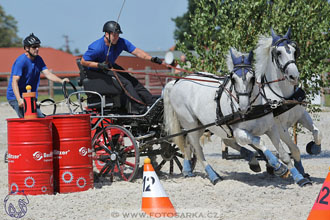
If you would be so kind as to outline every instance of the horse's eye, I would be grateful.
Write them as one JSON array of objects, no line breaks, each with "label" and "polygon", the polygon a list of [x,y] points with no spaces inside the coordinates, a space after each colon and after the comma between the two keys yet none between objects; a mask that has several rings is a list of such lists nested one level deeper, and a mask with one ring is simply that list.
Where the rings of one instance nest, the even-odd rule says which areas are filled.
[{"label": "horse's eye", "polygon": [[277,51],[276,53],[278,57],[279,56],[281,55],[281,51]]}]

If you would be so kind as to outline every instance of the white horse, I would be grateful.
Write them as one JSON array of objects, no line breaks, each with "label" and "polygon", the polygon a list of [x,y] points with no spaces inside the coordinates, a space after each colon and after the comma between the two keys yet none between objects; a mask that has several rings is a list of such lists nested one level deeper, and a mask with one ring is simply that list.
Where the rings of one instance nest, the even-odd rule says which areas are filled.
[{"label": "white horse", "polygon": [[[256,85],[256,77],[251,65],[252,53],[248,55],[235,51],[234,54],[228,55],[227,60],[228,69],[232,71],[230,80],[220,81],[221,85],[219,88],[214,82],[202,82],[182,79],[176,82],[171,82],[166,85],[163,92],[164,100],[164,110],[165,126],[171,135],[180,132],[182,128],[188,130],[220,120],[224,118],[238,113],[239,117],[243,118],[252,105],[261,105],[265,104],[265,100],[259,95],[259,89]],[[274,120],[273,114],[269,113],[256,119],[238,122],[225,126],[214,126],[207,128],[212,132],[225,140],[235,141],[243,145],[253,145],[263,152],[267,159],[269,164],[274,168],[278,175],[284,175],[287,171],[287,167],[280,162],[267,148],[259,136],[267,134],[276,148],[282,148],[280,141],[279,132]],[[212,183],[216,184],[221,178],[206,161],[199,142],[203,130],[187,133],[188,142],[192,145],[198,161],[202,164]],[[186,176],[193,176],[190,166],[190,162],[191,156],[190,147],[186,144],[183,136],[177,136],[174,141],[184,153],[185,161],[184,159],[183,174]],[[302,175],[289,163],[291,172],[296,176],[293,177],[297,183],[303,179]],[[187,79],[205,80],[205,77],[197,76],[188,76]],[[220,119],[216,115],[221,115]],[[232,134],[232,138],[227,136]]]},{"label": "white horse", "polygon": [[[298,78],[289,74],[296,71],[298,75],[298,69],[295,62],[296,59],[299,55],[299,49],[296,44],[290,38],[291,29],[290,28],[284,36],[278,36],[271,28],[271,37],[267,37],[261,36],[258,41],[258,45],[255,50],[256,58],[255,70],[257,75],[262,76],[261,80],[264,86],[265,96],[269,99],[278,102],[289,99],[294,95],[296,100],[299,99],[299,94],[294,92],[301,90],[296,90],[295,88],[298,83]],[[300,123],[312,133],[314,138],[314,144],[310,143],[307,147],[307,151],[312,154],[317,154],[320,152],[321,140],[321,133],[313,122],[311,117],[304,107],[300,105],[298,105],[285,112],[275,117],[280,133],[281,140],[288,146],[294,160],[295,167],[298,169],[301,174],[305,175],[304,169],[301,162],[300,152],[298,147],[292,140],[291,136],[289,134],[288,129],[296,123]]]}]

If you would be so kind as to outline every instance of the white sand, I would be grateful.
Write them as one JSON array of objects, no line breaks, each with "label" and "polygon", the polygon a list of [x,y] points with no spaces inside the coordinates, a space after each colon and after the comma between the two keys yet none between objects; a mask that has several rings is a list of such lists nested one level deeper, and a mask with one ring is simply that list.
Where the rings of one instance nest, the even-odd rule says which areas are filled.
[{"label": "white sand", "polygon": [[[330,152],[329,148],[330,138],[328,127],[330,123],[330,112],[321,112],[320,120],[315,123],[323,133],[322,152],[319,156],[311,156],[306,153],[305,146],[312,138],[310,132],[298,135],[298,144],[301,150],[303,163],[306,172],[310,173],[314,185],[302,188],[295,184],[291,178],[283,179],[268,175],[265,171],[265,163],[261,161],[262,173],[254,173],[250,171],[247,162],[240,160],[225,160],[221,158],[221,146],[218,139],[205,146],[206,157],[215,170],[225,179],[213,187],[198,164],[196,168],[197,178],[183,178],[178,173],[173,176],[164,175],[160,176],[161,184],[167,193],[179,216],[172,219],[242,219],[246,220],[253,219],[306,220],[309,213],[328,173],[330,162]],[[84,192],[65,194],[28,196],[27,212],[23,219],[77,219],[81,220],[90,219],[147,219],[141,210],[142,192],[142,179],[140,178],[132,182],[116,181],[101,188],[95,188]],[[0,196],[2,203],[0,210],[0,219],[13,219],[6,214],[4,207],[4,200],[8,193],[8,165],[3,162],[3,156],[7,148],[7,127],[6,118],[16,117],[14,111],[5,103],[0,103],[0,128],[1,137],[0,142],[0,170],[1,174],[0,185]],[[141,165],[144,159],[141,158]]]}]

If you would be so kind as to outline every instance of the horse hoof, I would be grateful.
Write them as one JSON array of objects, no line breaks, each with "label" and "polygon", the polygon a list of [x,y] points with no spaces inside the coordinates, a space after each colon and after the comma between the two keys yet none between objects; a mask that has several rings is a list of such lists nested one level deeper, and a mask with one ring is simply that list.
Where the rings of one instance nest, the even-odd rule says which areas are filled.
[{"label": "horse hoof", "polygon": [[309,186],[313,185],[312,184],[312,183],[309,179],[305,178],[302,179],[297,182],[297,183],[300,187]]},{"label": "horse hoof", "polygon": [[249,166],[252,171],[257,172],[261,172],[261,168],[259,163],[255,157],[250,161],[249,162]]},{"label": "horse hoof", "polygon": [[250,169],[254,172],[259,173],[257,172],[261,172],[261,168],[259,164],[249,164]]},{"label": "horse hoof", "polygon": [[317,145],[314,141],[309,142],[306,146],[306,152],[311,155],[316,155],[320,154],[321,150],[321,145]]},{"label": "horse hoof", "polygon": [[302,174],[304,175],[302,176],[310,181],[312,181],[312,180],[309,174],[308,173],[304,173],[306,174]]},{"label": "horse hoof", "polygon": [[266,165],[266,170],[269,175],[274,175],[274,168],[267,164]]},{"label": "horse hoof", "polygon": [[274,174],[277,176],[284,178],[288,178],[288,177],[290,173],[289,169],[285,165],[281,163],[279,168],[275,169],[274,170]]},{"label": "horse hoof", "polygon": [[215,185],[219,182],[223,180],[222,179],[219,175],[218,177],[212,180],[211,181],[212,184]]},{"label": "horse hoof", "polygon": [[287,172],[280,176],[281,178],[285,179],[289,178],[290,174],[290,172],[288,169]]}]

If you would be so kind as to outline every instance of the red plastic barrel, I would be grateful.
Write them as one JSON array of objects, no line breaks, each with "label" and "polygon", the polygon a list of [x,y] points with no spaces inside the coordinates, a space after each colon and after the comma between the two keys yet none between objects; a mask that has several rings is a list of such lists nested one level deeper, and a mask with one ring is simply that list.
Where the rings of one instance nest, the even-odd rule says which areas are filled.
[{"label": "red plastic barrel", "polygon": [[53,194],[54,190],[53,179],[53,155],[52,132],[52,125],[50,119],[42,118],[37,118],[35,119],[7,119],[8,139],[8,182],[9,192],[16,194],[22,194],[23,190],[25,195]]},{"label": "red plastic barrel", "polygon": [[86,114],[81,114],[77,115],[59,115],[51,116],[53,124],[53,135],[54,157],[54,167],[55,187],[55,191],[61,193],[66,193],[84,191],[93,188],[93,173],[92,158],[91,135],[90,115]]}]

